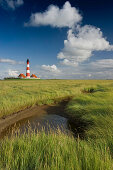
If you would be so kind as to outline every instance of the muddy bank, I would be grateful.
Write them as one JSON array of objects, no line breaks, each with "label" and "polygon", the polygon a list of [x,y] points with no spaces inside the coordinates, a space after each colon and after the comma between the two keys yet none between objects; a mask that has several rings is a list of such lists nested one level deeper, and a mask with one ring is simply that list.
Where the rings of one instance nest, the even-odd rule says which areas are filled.
[{"label": "muddy bank", "polygon": [[25,120],[25,119],[33,116],[37,114],[40,116],[42,114],[46,114],[46,111],[45,110],[49,107],[45,105],[46,106],[35,106],[24,110],[14,114],[6,117],[7,118],[1,118],[0,121],[0,133],[6,128],[9,126],[11,126],[11,125],[16,123],[21,120]]},{"label": "muddy bank", "polygon": [[15,125],[13,124],[24,124],[24,122],[29,121],[29,119],[37,117],[37,118],[42,116],[49,115],[57,115],[61,116],[65,118],[68,118],[68,116],[65,112],[65,108],[69,101],[70,100],[63,100],[63,101],[56,105],[48,105],[38,106],[34,106],[30,108],[24,110],[14,114],[6,117],[7,118],[1,118],[0,121],[0,137],[4,136],[7,130],[8,129],[13,126]]}]

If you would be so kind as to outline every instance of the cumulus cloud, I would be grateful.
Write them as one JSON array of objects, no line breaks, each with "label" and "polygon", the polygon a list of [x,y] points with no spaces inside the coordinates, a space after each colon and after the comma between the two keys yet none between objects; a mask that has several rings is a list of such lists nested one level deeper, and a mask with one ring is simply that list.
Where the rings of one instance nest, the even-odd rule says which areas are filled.
[{"label": "cumulus cloud", "polygon": [[60,71],[57,67],[56,65],[50,65],[52,66],[48,65],[42,65],[42,69],[43,69],[50,72],[55,73],[60,73]]},{"label": "cumulus cloud", "polygon": [[18,7],[19,7],[24,4],[24,1],[22,0],[1,0],[0,2],[2,5],[2,7],[7,8],[7,7],[14,10]]},{"label": "cumulus cloud", "polygon": [[9,69],[8,74],[10,77],[18,77],[19,73],[18,71]]},{"label": "cumulus cloud", "polygon": [[[53,27],[60,27],[58,28],[64,27],[68,27],[69,29],[68,33],[67,34],[67,40],[64,41],[64,47],[61,52],[60,51],[56,58],[60,59],[60,63],[66,66],[75,67],[79,66],[79,63],[81,63],[87,60],[92,56],[94,51],[109,51],[113,50],[113,45],[110,45],[110,44],[103,35],[102,31],[100,29],[90,25],[80,26],[80,22],[82,19],[82,17],[79,12],[76,8],[71,6],[70,2],[66,1],[61,9],[58,7],[54,5],[49,6],[47,10],[45,12],[32,14],[29,22],[24,25],[29,26],[38,26],[42,25],[44,26],[49,25]],[[41,67],[46,70],[56,70],[55,65],[51,66],[42,65],[44,66]]]},{"label": "cumulus cloud", "polygon": [[15,64],[24,64],[24,62],[12,60],[10,59],[2,59],[4,58],[0,59],[0,63],[4,63]]},{"label": "cumulus cloud", "polygon": [[76,24],[82,20],[82,16],[80,15],[78,10],[74,7],[71,7],[71,6],[70,2],[66,1],[62,9],[59,9],[59,7],[54,5],[49,6],[48,8],[45,12],[41,13],[36,13],[31,15],[30,20],[29,22],[24,25],[27,26],[37,26],[44,25],[42,26],[49,25],[53,27],[67,27],[71,28],[75,26]]},{"label": "cumulus cloud", "polygon": [[74,34],[74,32],[71,28],[68,32],[67,40],[64,41],[64,49],[58,54],[57,58],[63,60],[62,63],[66,65],[75,66],[79,65],[77,64],[83,62],[92,56],[94,50],[95,51],[104,51],[102,50],[108,51],[113,50],[113,45],[110,45],[108,41],[104,38],[101,30],[100,29],[93,26],[87,25],[86,25],[82,27],[78,26]]}]

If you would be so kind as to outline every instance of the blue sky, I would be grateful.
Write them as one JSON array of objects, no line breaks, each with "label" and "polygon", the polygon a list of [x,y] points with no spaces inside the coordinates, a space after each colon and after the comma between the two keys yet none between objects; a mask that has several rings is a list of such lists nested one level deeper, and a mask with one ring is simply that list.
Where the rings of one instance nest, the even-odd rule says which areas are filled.
[{"label": "blue sky", "polygon": [[0,0],[0,78],[12,76],[17,76],[21,73],[25,73],[26,65],[26,61],[28,57],[30,60],[31,74],[34,73],[38,76],[42,78],[83,79],[113,79],[113,35],[112,37],[113,29],[113,4],[112,0],[72,0],[68,1],[62,0],[43,0]]}]

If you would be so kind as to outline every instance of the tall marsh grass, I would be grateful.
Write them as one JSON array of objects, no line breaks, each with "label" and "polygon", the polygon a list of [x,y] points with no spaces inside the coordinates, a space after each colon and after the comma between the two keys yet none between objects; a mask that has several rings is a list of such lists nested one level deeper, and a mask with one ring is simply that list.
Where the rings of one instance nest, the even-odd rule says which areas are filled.
[{"label": "tall marsh grass", "polygon": [[93,143],[90,141],[81,141],[79,138],[75,140],[73,137],[70,137],[58,131],[57,133],[51,133],[47,135],[45,132],[37,133],[24,134],[21,136],[12,137],[10,140],[8,139],[3,140],[0,145],[0,169],[15,170],[49,170],[65,170],[63,169],[70,170],[104,170],[110,170],[113,168],[112,163],[112,159],[108,148],[107,147],[106,143],[103,145],[97,143]]},{"label": "tall marsh grass", "polygon": [[15,80],[13,81],[0,81],[0,117],[5,116],[34,105],[39,105],[56,103],[67,97],[73,97],[66,107],[66,113],[72,119],[74,124],[76,125],[75,128],[83,128],[84,135],[81,141],[80,137],[76,138],[76,139],[61,132],[45,134],[45,132],[37,133],[32,132],[27,134],[19,135],[9,138],[11,139],[6,138],[0,142],[0,169],[2,170],[6,169],[17,170],[33,170],[37,169],[42,170],[85,170],[113,170],[113,81],[111,80],[54,80],[43,80],[35,81],[37,80],[27,81],[22,80],[20,81]]},{"label": "tall marsh grass", "polygon": [[82,127],[82,122],[84,123],[85,121],[85,128],[84,139],[88,140],[88,139],[92,140],[92,142],[102,143],[105,144],[106,142],[106,145],[109,149],[111,153],[111,154],[113,158],[113,93],[112,88],[108,88],[108,90],[105,85],[105,91],[96,91],[93,93],[82,93],[76,97],[71,100],[68,104],[67,108],[67,112],[70,116],[71,118],[72,116],[74,121],[75,119],[75,123],[76,125],[76,121],[81,121],[81,125]]}]

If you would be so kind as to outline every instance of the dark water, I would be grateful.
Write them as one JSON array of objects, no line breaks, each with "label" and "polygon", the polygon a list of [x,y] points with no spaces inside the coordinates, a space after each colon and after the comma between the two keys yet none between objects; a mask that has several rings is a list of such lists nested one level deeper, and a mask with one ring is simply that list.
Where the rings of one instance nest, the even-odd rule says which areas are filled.
[{"label": "dark water", "polygon": [[[60,103],[56,105],[48,106],[47,105],[43,106],[38,106],[28,109],[24,110],[23,112],[17,113],[16,117],[15,117],[13,122],[15,122],[16,122],[16,124],[12,124],[6,128],[0,133],[0,139],[2,139],[7,136],[10,137],[12,133],[14,134],[19,130],[20,132],[18,133],[22,134],[29,131],[27,130],[30,129],[32,134],[32,131],[36,131],[35,132],[44,130],[45,132],[54,131],[54,132],[60,129],[62,132],[67,134],[72,135],[75,137],[78,137],[78,134],[80,138],[84,138],[85,134],[85,130],[91,125],[92,125],[92,122],[82,120],[81,118],[73,118],[66,115],[66,107],[69,101],[70,100],[65,100]],[[12,121],[10,121],[11,123],[12,123]],[[19,120],[18,118],[19,116]],[[17,118],[17,121],[16,120]]]},{"label": "dark water", "polygon": [[54,132],[58,130],[62,131],[62,132],[67,134],[71,134],[72,132],[69,127],[68,119],[63,117],[64,116],[60,116],[55,114],[44,114],[40,115],[36,115],[32,117],[25,119],[22,120],[8,127],[1,133],[0,138],[4,138],[6,136],[10,137],[12,133],[15,134],[19,129],[19,133],[24,134],[22,133],[28,132],[28,128],[29,129],[32,131],[37,131],[35,132],[39,131],[44,130],[45,132],[54,131]]}]

